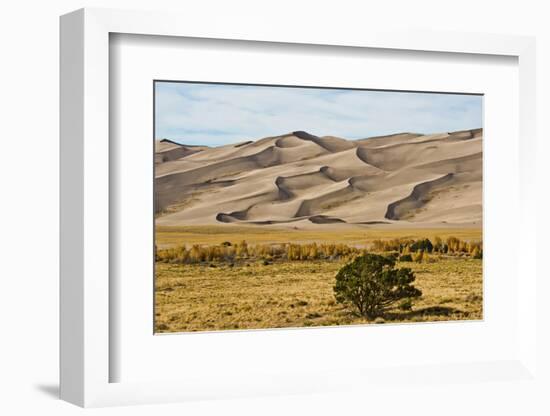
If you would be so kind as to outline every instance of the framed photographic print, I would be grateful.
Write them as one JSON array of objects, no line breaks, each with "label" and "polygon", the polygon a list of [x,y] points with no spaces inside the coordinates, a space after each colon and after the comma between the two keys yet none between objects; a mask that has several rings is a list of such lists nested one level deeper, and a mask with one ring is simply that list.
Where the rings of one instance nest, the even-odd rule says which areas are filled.
[{"label": "framed photographic print", "polygon": [[82,407],[341,391],[373,391],[373,407],[391,389],[407,395],[412,383],[425,394],[449,395],[456,384],[498,398],[503,381],[511,389],[541,387],[536,360],[536,267],[527,254],[535,238],[536,218],[527,210],[535,192],[528,182],[534,166],[534,40],[509,36],[348,29],[328,36],[322,29],[278,31],[276,24],[247,25],[237,34],[229,21],[205,27],[187,15],[84,9],[61,18],[61,397]]},{"label": "framed photographic print", "polygon": [[212,83],[154,81],[155,106],[155,331],[169,332],[323,326],[371,323],[482,319],[482,95]]}]

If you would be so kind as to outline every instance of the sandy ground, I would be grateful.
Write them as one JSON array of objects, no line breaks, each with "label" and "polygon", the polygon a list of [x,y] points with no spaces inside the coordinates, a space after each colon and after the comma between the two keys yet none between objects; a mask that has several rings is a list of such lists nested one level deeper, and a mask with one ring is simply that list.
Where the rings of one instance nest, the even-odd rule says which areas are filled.
[{"label": "sandy ground", "polygon": [[181,145],[167,141],[156,143],[155,181],[157,210],[156,224],[162,226],[191,225],[251,224],[294,228],[367,226],[404,227],[481,227],[482,215],[482,129],[429,135],[406,133],[353,141],[330,136],[319,137],[299,132],[213,148]]}]

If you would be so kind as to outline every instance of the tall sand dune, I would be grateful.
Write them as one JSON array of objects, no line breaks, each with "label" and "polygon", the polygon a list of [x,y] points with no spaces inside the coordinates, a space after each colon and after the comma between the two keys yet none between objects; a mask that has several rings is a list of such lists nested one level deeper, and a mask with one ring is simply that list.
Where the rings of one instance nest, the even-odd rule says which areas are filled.
[{"label": "tall sand dune", "polygon": [[218,147],[188,146],[165,140],[155,143],[155,185],[157,225],[203,225],[222,224],[286,225],[293,227],[349,226],[354,224],[364,226],[376,224],[382,226],[482,226],[482,129],[427,135],[404,133],[350,141],[336,136],[317,136],[301,131]]}]

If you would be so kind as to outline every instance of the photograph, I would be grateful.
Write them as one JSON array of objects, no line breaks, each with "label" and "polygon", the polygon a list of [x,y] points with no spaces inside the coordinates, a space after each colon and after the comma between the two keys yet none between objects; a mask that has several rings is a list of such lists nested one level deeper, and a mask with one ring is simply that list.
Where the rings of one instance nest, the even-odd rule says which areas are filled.
[{"label": "photograph", "polygon": [[477,320],[483,320],[483,95],[454,92],[402,91],[279,85],[263,85],[165,80],[155,80],[153,109],[154,137],[154,333],[242,330]]}]

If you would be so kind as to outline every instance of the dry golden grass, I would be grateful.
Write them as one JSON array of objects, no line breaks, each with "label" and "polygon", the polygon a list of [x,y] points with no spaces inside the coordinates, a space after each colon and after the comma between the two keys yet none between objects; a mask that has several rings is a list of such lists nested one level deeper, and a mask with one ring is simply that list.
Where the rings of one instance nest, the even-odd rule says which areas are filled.
[{"label": "dry golden grass", "polygon": [[[368,323],[365,318],[357,315],[353,308],[344,306],[335,302],[333,291],[336,273],[347,261],[343,258],[332,260],[303,260],[286,261],[281,257],[264,263],[262,256],[251,255],[252,258],[240,257],[234,261],[212,261],[199,264],[179,264],[160,262],[156,263],[156,332],[179,332],[213,330],[273,328],[359,324]],[[211,247],[229,241],[234,248],[236,243],[245,239],[249,246],[290,243],[345,244],[351,247],[368,248],[377,240],[430,238],[434,242],[438,238],[445,241],[450,236],[466,241],[481,241],[481,229],[424,229],[362,228],[310,230],[291,230],[268,227],[225,225],[216,226],[157,227],[156,240],[158,248],[202,246]],[[385,314],[384,322],[403,322],[482,319],[482,260],[464,257],[429,254],[419,263],[398,263],[396,267],[411,267],[416,273],[415,286],[422,290],[424,296],[415,300],[411,311],[402,311],[396,307]]]},{"label": "dry golden grass", "polygon": [[192,226],[156,226],[156,243],[159,248],[171,247],[184,244],[219,244],[225,241],[238,241],[245,240],[250,244],[263,243],[289,243],[293,242],[344,243],[350,245],[362,246],[377,239],[392,239],[396,238],[413,239],[428,238],[433,241],[437,236],[444,240],[452,236],[468,241],[482,239],[482,233],[480,228],[428,228],[408,229],[367,227],[363,228],[346,228],[314,230],[304,229],[297,230],[271,227],[245,226],[232,225]]},{"label": "dry golden grass", "polygon": [[[267,266],[260,262],[231,265],[221,263],[215,266],[156,263],[156,332],[177,332],[213,330],[272,328],[359,324],[368,323],[365,318],[358,316],[353,309],[337,304],[334,299],[333,288],[336,274],[344,261],[310,261],[276,262]],[[384,322],[405,322],[482,319],[482,261],[464,257],[447,257],[438,259],[431,255],[431,261],[423,263],[398,263],[397,267],[411,267],[416,273],[415,286],[422,290],[424,296],[414,301],[412,311],[402,311],[397,308],[388,311],[384,317]],[[247,241],[253,240],[247,233]]]}]

